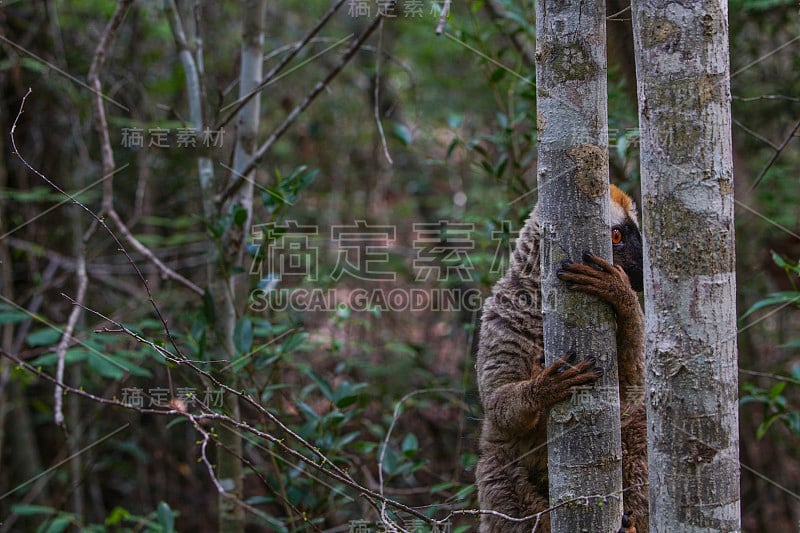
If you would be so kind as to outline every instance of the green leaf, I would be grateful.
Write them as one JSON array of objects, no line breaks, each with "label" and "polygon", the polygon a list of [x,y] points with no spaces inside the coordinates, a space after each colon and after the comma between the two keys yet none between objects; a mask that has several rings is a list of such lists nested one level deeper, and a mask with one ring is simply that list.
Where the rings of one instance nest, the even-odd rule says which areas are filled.
[{"label": "green leaf", "polygon": [[312,370],[309,369],[305,371],[306,375],[310,378],[316,383],[320,390],[323,394],[329,401],[334,402],[334,395],[332,390],[329,384],[318,374]]},{"label": "green leaf", "polygon": [[408,146],[412,143],[412,137],[410,129],[402,123],[394,122],[392,128],[392,132],[394,137],[400,141],[403,145]]},{"label": "green leaf", "polygon": [[343,381],[334,392],[332,400],[335,406],[341,409],[348,407],[357,402],[361,392],[368,386],[364,383],[356,384],[351,384],[347,381]]},{"label": "green leaf", "polygon": [[[19,323],[25,321],[30,317],[25,313],[15,309],[9,309],[11,310],[0,311],[0,325],[9,324]],[[3,306],[4,309],[8,306]]]},{"label": "green leaf", "polygon": [[782,393],[785,388],[787,384],[785,381],[783,381],[776,384],[770,388],[768,395],[770,399],[775,400]]},{"label": "green leaf", "polygon": [[108,526],[121,524],[120,523],[131,516],[130,512],[123,507],[117,506],[112,510],[104,521],[104,525]]},{"label": "green leaf", "polygon": [[247,354],[251,349],[253,342],[253,328],[252,323],[249,317],[244,316],[236,322],[234,330],[234,343],[238,352],[242,354]]},{"label": "green leaf", "polygon": [[740,399],[740,405],[744,405],[750,403],[761,403],[769,405],[772,403],[766,398],[754,396],[745,396]]},{"label": "green leaf", "polygon": [[458,129],[461,125],[463,121],[464,115],[460,113],[456,113],[450,112],[447,118],[448,127],[452,129]]},{"label": "green leaf", "polygon": [[30,347],[49,346],[55,344],[60,338],[63,333],[59,330],[52,327],[47,327],[35,331],[29,334],[26,338],[26,342]]},{"label": "green leaf", "polygon": [[386,446],[384,453],[382,466],[385,474],[391,475],[395,474],[399,468],[399,463],[398,458],[394,451],[390,447]]},{"label": "green leaf", "polygon": [[792,268],[791,267],[791,265],[790,265],[778,254],[774,251],[770,251],[774,263],[781,268],[786,269]]},{"label": "green leaf", "polygon": [[471,484],[465,486],[456,493],[455,500],[464,500],[468,498],[475,490],[476,486]]},{"label": "green leaf", "polygon": [[791,372],[792,377],[796,380],[800,381],[800,364],[795,363],[792,367]]},{"label": "green leaf", "polygon": [[305,414],[307,419],[315,422],[319,421],[320,417],[309,405],[301,401],[296,402],[296,406]]},{"label": "green leaf", "polygon": [[16,504],[11,506],[11,512],[20,516],[49,515],[55,514],[59,511],[50,507],[40,505],[24,504]]},{"label": "green leaf", "polygon": [[163,533],[172,533],[174,530],[174,513],[166,502],[162,501],[158,503],[156,511],[158,523],[161,525]]},{"label": "green leaf", "polygon": [[419,445],[417,437],[412,433],[407,434],[402,443],[401,448],[404,456],[408,457],[412,457],[417,454]]},{"label": "green leaf", "polygon": [[61,533],[67,530],[68,526],[69,528],[73,520],[68,516],[60,516],[53,519],[48,525],[46,529],[44,529],[44,533]]},{"label": "green leaf", "polygon": [[89,353],[87,362],[90,368],[102,376],[112,379],[121,379],[125,373],[126,369],[116,358],[108,355],[101,354]]},{"label": "green leaf", "polygon": [[757,429],[756,436],[758,440],[762,439],[771,425],[782,415],[779,414],[774,414],[761,423]]},{"label": "green leaf", "polygon": [[237,204],[232,207],[233,213],[233,223],[237,226],[242,227],[247,220],[248,216],[248,212],[245,208],[238,204]]},{"label": "green leaf", "polygon": [[800,292],[794,291],[783,291],[785,292],[774,293],[756,303],[747,310],[741,317],[741,320],[758,310],[773,305],[790,303],[796,304],[800,303]]},{"label": "green leaf", "polygon": [[492,84],[498,83],[501,79],[502,80],[506,73],[506,70],[503,68],[497,67],[491,74],[488,81]]},{"label": "green leaf", "polygon": [[431,494],[433,494],[447,490],[448,490],[456,486],[456,483],[449,481],[433,485],[430,489]]},{"label": "green leaf", "polygon": [[781,348],[800,348],[800,338],[798,338],[787,342],[780,345],[778,346]]},{"label": "green leaf", "polygon": [[[65,364],[71,364],[85,360],[88,354],[86,350],[80,347],[78,348],[72,348],[67,350],[65,354]],[[57,353],[51,352],[36,358],[29,363],[36,367],[54,365],[57,361]]]},{"label": "green leaf", "polygon": [[791,432],[795,435],[800,436],[800,412],[796,411],[793,411],[787,415],[787,424]]}]

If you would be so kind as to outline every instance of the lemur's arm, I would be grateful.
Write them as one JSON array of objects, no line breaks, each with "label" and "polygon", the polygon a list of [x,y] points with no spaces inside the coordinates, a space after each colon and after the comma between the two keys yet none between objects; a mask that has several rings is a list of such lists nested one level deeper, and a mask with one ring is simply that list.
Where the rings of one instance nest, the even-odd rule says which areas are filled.
[{"label": "lemur's arm", "polygon": [[637,387],[640,395],[643,384],[644,364],[644,318],[636,292],[632,288],[629,278],[622,267],[610,264],[596,255],[586,252],[583,256],[584,264],[568,261],[563,264],[557,275],[573,290],[596,296],[610,304],[614,309],[617,320],[617,328],[616,339],[620,388],[620,400],[627,403],[629,398],[637,396]]},{"label": "lemur's arm", "polygon": [[592,357],[575,364],[577,355],[573,352],[563,357],[544,369],[535,368],[530,379],[507,383],[496,388],[488,387],[488,392],[483,400],[485,415],[491,418],[495,428],[506,436],[521,436],[533,430],[546,419],[549,408],[559,402],[569,398],[573,391],[572,387],[589,384],[597,380],[602,374],[602,368],[596,366],[596,360]]}]

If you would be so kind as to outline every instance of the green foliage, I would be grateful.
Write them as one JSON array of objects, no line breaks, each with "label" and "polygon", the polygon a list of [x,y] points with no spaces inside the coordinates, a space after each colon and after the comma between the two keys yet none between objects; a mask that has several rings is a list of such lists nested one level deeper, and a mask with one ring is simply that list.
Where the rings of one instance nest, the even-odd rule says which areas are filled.
[{"label": "green foliage", "polygon": [[[65,364],[70,365],[85,361],[93,377],[107,378],[113,380],[119,380],[126,376],[152,377],[151,371],[145,367],[146,360],[153,354],[149,349],[140,344],[133,345],[121,338],[99,333],[92,332],[86,334],[86,338],[65,352]],[[45,328],[33,332],[27,338],[27,345],[32,346],[51,346],[57,342],[62,334],[60,330],[49,328]],[[55,366],[57,361],[57,355],[53,352],[49,352],[32,360],[31,364],[36,367],[51,368]]]},{"label": "green foliage", "polygon": [[174,523],[176,514],[165,501],[161,501],[154,512],[141,516],[137,516],[120,506],[113,508],[102,524],[85,523],[81,517],[46,506],[25,504],[16,504],[11,507],[13,513],[21,517],[32,517],[42,520],[36,530],[37,533],[60,533],[71,530],[77,530],[87,533],[132,533],[136,532],[157,533],[175,533]]},{"label": "green foliage", "polygon": [[800,391],[800,365],[795,364],[792,368],[791,378],[777,377],[790,381],[781,381],[768,389],[762,388],[751,383],[744,383],[743,387],[747,394],[741,398],[740,404],[757,403],[763,405],[764,411],[764,419],[757,428],[756,437],[761,440],[775,421],[781,421],[793,435],[800,437],[800,409],[790,406],[784,392],[789,382]]},{"label": "green foliage", "polygon": [[[753,383],[744,383],[743,388],[746,393],[740,400],[741,405],[752,403],[761,404],[763,408],[763,420],[756,429],[756,437],[761,440],[773,424],[779,420],[794,436],[800,436],[800,406],[791,406],[790,401],[791,396],[787,388],[790,384],[795,391],[800,393],[800,365],[796,363],[792,367],[790,376],[775,375],[774,378],[781,380],[768,388],[763,388]],[[765,298],[755,303],[742,315],[742,319],[762,309],[776,306],[785,307],[791,305],[796,308],[800,306],[800,291],[797,287],[797,282],[800,275],[800,262],[787,260],[772,251],[772,258],[776,265],[783,269],[792,284],[793,290],[770,294]],[[781,346],[788,349],[800,348],[800,337]]]}]

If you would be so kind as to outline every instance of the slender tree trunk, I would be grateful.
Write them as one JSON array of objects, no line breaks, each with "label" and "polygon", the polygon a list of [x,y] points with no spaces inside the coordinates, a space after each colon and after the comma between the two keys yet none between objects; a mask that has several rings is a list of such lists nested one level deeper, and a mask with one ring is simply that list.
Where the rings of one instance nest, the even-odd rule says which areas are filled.
[{"label": "slender tree trunk", "polygon": [[646,372],[651,532],[727,532],[740,530],[740,512],[738,446],[738,406],[733,177],[732,164],[727,3],[720,0],[705,2],[647,0],[632,4],[636,56],[640,120],[646,310]]},{"label": "slender tree trunk", "polygon": [[[229,201],[222,205],[222,216],[241,210],[246,213],[243,223],[232,222],[224,246],[226,275],[216,279],[213,285],[218,331],[229,358],[233,358],[236,353],[234,339],[237,311],[246,304],[246,298],[242,301],[236,296],[247,292],[237,288],[237,284],[247,284],[247,279],[238,279],[234,272],[242,265],[246,240],[249,234],[252,216],[255,171],[243,174],[244,167],[252,158],[258,146],[258,129],[260,113],[260,97],[254,97],[238,112],[233,168],[229,181],[245,179],[247,181]],[[266,0],[247,0],[242,3],[243,25],[243,36],[239,85],[239,98],[247,96],[262,80],[263,53]],[[221,484],[232,489],[228,491],[237,497],[243,496],[242,438],[238,431],[223,425],[219,429],[219,445],[217,455],[217,473]],[[244,514],[242,506],[229,498],[219,497],[219,531],[223,533],[244,531]],[[225,409],[235,421],[240,419],[240,407],[236,396],[229,394],[223,397]],[[222,376],[230,387],[236,387],[236,377],[230,364],[226,366]]]},{"label": "slender tree trunk", "polygon": [[539,212],[543,235],[541,258],[544,336],[546,363],[550,364],[570,350],[575,350],[581,359],[594,356],[606,372],[596,386],[580,396],[581,402],[566,401],[551,410],[548,420],[548,464],[550,500],[555,503],[577,498],[576,504],[562,507],[551,513],[551,528],[554,533],[574,533],[580,531],[617,532],[622,514],[621,491],[622,487],[620,421],[614,317],[609,307],[595,298],[569,291],[555,273],[565,259],[580,261],[583,251],[589,250],[607,260],[612,261],[609,221],[605,6],[603,1],[552,2],[536,0],[537,36],[536,64],[539,149],[538,156]]},{"label": "slender tree trunk", "polygon": [[[210,224],[228,220],[225,232],[220,241],[210,245],[211,256],[216,258],[208,264],[208,292],[213,304],[214,359],[231,362],[236,355],[234,337],[237,318],[237,309],[242,310],[247,300],[236,296],[247,293],[237,287],[246,289],[247,280],[236,274],[242,271],[242,266],[252,215],[254,170],[245,174],[243,170],[256,151],[260,109],[260,97],[254,97],[238,111],[237,118],[233,170],[222,184],[215,183],[213,163],[209,157],[198,157],[198,173],[203,199],[204,215]],[[217,429],[218,439],[216,476],[223,491],[218,497],[219,531],[225,533],[243,533],[245,525],[244,509],[239,502],[243,497],[242,437],[239,432],[222,424]],[[266,0],[244,0],[241,5],[243,21],[239,97],[247,96],[262,80],[263,51],[266,8]],[[202,42],[198,37],[196,53],[194,57],[188,44],[179,12],[173,0],[166,3],[169,20],[185,73],[191,121],[196,131],[203,131],[207,126],[203,116],[202,79]],[[222,396],[223,408],[234,420],[240,420],[240,406],[236,395],[229,394]],[[245,180],[245,184],[230,198],[219,206],[215,200],[218,190],[223,190],[236,180]],[[236,377],[230,364],[222,363],[217,375],[232,388],[237,388]],[[245,217],[233,216],[234,213],[244,213]]]}]

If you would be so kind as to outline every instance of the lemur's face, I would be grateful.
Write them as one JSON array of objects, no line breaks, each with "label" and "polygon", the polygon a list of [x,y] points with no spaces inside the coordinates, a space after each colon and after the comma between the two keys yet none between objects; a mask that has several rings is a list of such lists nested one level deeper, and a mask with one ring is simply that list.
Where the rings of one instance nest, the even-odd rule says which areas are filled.
[{"label": "lemur's face", "polygon": [[621,266],[629,277],[633,289],[637,292],[643,291],[643,245],[636,212],[636,206],[629,196],[612,184],[610,191],[611,200],[610,204],[611,234],[614,264]]},{"label": "lemur's face", "polygon": [[638,292],[643,291],[643,251],[641,234],[638,227],[632,219],[628,218],[624,223],[612,226],[612,244],[614,264],[621,266],[628,276],[630,280],[632,288]]}]

